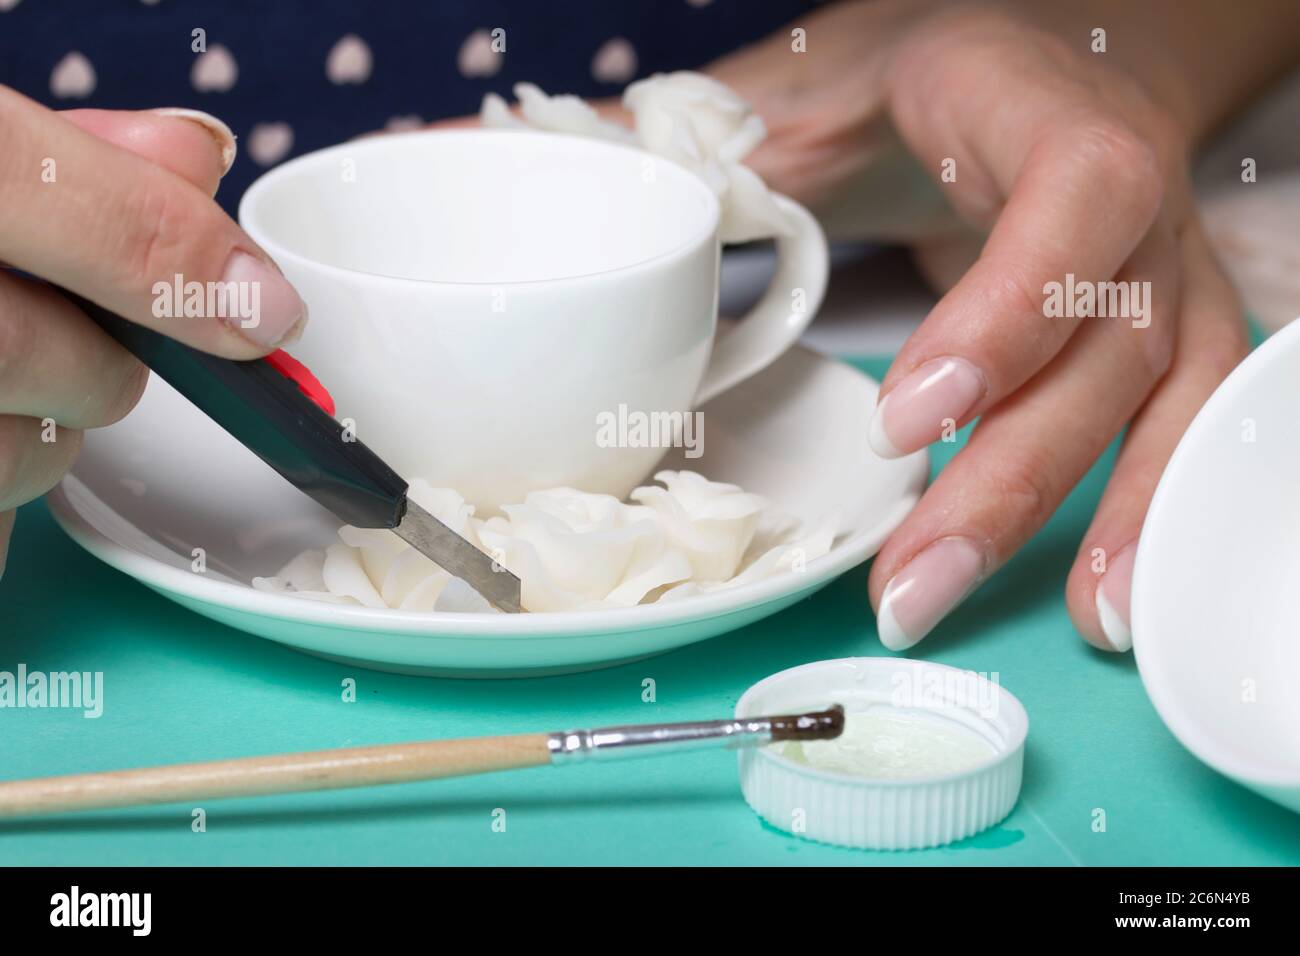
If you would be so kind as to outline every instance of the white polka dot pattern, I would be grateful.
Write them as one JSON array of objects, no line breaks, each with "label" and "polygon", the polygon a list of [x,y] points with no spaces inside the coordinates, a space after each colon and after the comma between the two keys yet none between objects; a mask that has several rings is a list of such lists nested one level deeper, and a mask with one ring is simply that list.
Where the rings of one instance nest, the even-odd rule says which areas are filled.
[{"label": "white polka dot pattern", "polygon": [[293,131],[289,124],[282,122],[258,123],[252,130],[247,140],[247,152],[254,161],[264,167],[273,165],[286,157],[293,145]]},{"label": "white polka dot pattern", "polygon": [[225,92],[234,87],[238,77],[238,66],[232,53],[224,46],[217,43],[196,58],[191,70],[191,84],[197,92]]},{"label": "white polka dot pattern", "polygon": [[364,40],[354,34],[348,34],[339,40],[329,53],[326,63],[326,74],[330,81],[336,85],[363,84],[368,80],[372,72],[373,60],[371,50]]},{"label": "white polka dot pattern", "polygon": [[638,62],[636,52],[629,41],[621,37],[616,37],[603,44],[594,56],[591,66],[592,75],[598,82],[614,84],[625,84],[635,76]]},{"label": "white polka dot pattern", "polygon": [[477,30],[469,35],[463,43],[458,54],[457,63],[460,74],[467,78],[481,78],[494,76],[501,68],[505,54],[495,52],[492,48],[492,40],[488,30]]},{"label": "white polka dot pattern", "polygon": [[84,99],[94,92],[97,81],[95,70],[89,60],[79,51],[71,51],[55,66],[50,78],[50,91],[56,97],[66,99]]}]

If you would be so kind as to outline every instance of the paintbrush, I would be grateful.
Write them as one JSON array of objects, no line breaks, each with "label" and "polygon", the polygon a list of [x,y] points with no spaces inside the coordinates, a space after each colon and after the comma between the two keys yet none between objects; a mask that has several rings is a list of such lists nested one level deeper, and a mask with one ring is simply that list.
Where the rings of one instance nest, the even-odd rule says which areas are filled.
[{"label": "paintbrush", "polygon": [[844,709],[837,704],[827,710],[807,714],[680,723],[616,726],[597,729],[391,744],[32,779],[0,783],[0,819],[88,810],[348,788],[454,777],[521,768],[662,755],[709,748],[736,749],[780,741],[834,739],[844,727]]}]

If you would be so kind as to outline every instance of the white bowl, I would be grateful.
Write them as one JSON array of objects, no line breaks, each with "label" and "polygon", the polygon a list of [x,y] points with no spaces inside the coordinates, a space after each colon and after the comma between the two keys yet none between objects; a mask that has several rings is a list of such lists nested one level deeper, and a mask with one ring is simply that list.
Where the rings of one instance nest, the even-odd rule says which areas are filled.
[{"label": "white bowl", "polygon": [[1233,371],[1198,414],[1178,446],[1159,483],[1140,537],[1131,598],[1134,650],[1147,693],[1167,726],[1188,749],[1211,767],[1291,809],[1300,811],[1300,320],[1274,335]]}]

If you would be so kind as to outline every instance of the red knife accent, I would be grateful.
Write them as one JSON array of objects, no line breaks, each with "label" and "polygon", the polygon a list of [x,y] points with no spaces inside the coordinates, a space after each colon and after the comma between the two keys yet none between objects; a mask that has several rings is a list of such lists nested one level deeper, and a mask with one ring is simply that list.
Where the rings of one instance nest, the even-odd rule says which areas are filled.
[{"label": "red knife accent", "polygon": [[265,357],[265,361],[283,375],[293,381],[298,388],[302,392],[330,416],[335,415],[335,403],[329,392],[307,367],[283,350],[277,350]]}]

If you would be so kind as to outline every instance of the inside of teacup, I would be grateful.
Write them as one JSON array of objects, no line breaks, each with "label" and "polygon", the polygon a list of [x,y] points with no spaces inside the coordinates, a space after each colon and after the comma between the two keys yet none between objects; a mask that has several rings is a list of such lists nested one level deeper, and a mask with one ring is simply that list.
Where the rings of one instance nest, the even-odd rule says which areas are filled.
[{"label": "inside of teacup", "polygon": [[717,200],[699,178],[677,166],[631,148],[568,136],[480,130],[459,130],[394,135],[336,147],[287,164],[254,186],[247,195],[240,217],[276,258],[289,254],[351,271],[426,281],[494,284],[575,278],[635,266],[711,238],[718,218]]}]

